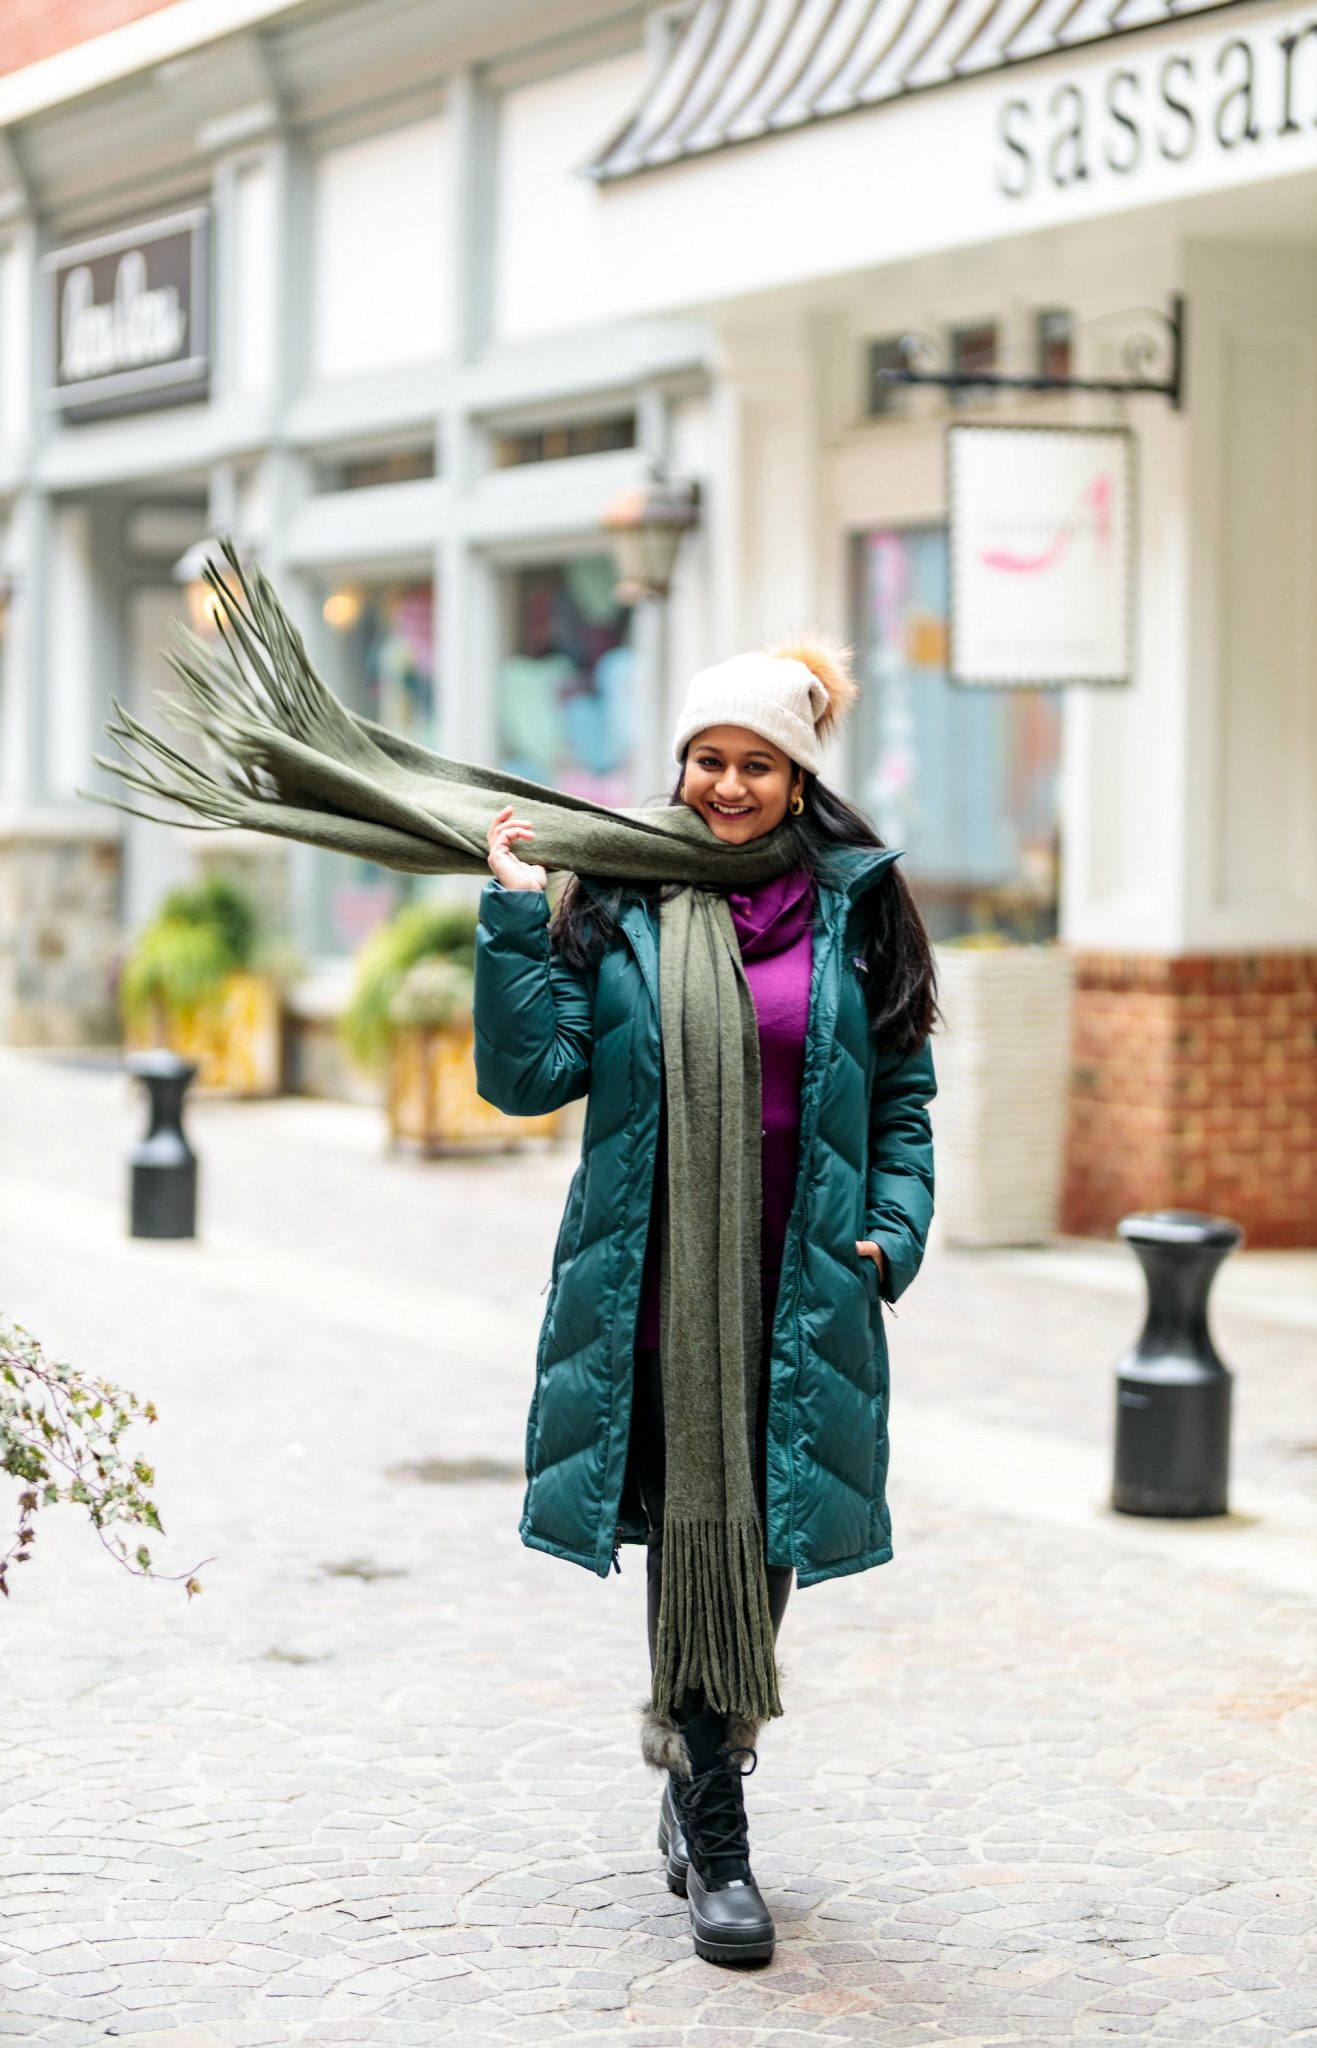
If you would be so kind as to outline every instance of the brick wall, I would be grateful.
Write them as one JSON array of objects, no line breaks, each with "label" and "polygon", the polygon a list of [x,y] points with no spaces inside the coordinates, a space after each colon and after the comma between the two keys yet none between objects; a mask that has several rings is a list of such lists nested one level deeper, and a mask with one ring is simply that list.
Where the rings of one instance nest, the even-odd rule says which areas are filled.
[{"label": "brick wall", "polygon": [[1072,1233],[1107,1234],[1122,1214],[1138,1209],[1182,1206],[1227,1215],[1243,1225],[1253,1246],[1317,1247],[1317,954],[1276,953],[1170,959],[1112,954],[1078,954],[1069,1127],[1062,1227]]},{"label": "brick wall", "polygon": [[174,0],[4,0],[0,8],[0,75],[6,74],[170,5]]}]

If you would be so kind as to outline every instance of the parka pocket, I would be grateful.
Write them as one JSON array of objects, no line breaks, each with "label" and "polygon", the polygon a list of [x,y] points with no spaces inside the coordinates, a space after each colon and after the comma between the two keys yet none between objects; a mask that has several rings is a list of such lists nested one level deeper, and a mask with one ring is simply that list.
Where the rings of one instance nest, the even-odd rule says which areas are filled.
[{"label": "parka pocket", "polygon": [[853,1255],[860,1269],[862,1282],[872,1304],[878,1302],[881,1297],[881,1285],[877,1263],[868,1256],[857,1252]]}]

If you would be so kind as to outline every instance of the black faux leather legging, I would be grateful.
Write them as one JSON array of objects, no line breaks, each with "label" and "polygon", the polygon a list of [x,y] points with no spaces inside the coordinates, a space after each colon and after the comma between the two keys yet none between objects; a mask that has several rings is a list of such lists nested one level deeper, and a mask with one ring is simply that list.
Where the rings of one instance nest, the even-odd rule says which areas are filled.
[{"label": "black faux leather legging", "polygon": [[[655,1666],[661,1586],[665,1462],[662,1389],[659,1351],[638,1349],[635,1354],[630,1460],[647,1523],[647,1568],[648,1628],[651,1674]],[[794,1568],[766,1566],[768,1598],[775,1641],[794,1580]],[[758,1420],[755,1471],[761,1523],[765,1523],[767,1401],[761,1400]],[[705,1703],[701,1696],[688,1691],[677,1712],[682,1720]]]}]

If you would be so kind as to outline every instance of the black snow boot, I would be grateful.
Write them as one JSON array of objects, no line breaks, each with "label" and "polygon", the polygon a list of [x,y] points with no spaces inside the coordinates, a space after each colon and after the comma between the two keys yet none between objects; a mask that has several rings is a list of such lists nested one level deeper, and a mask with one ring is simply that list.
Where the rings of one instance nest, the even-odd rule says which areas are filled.
[{"label": "black snow boot", "polygon": [[640,1705],[642,1756],[650,1767],[664,1775],[664,1787],[660,1807],[657,1835],[658,1846],[664,1857],[667,1884],[674,1893],[685,1897],[688,1856],[681,1806],[682,1793],[691,1776],[691,1760],[684,1735],[676,1720],[656,1714],[647,1701]]},{"label": "black snow boot", "polygon": [[[745,1742],[729,1741],[728,1718],[707,1708],[682,1722],[692,1770],[679,1795],[688,1856],[686,1888],[694,1947],[701,1958],[724,1965],[771,1959],[777,1930],[750,1868],[742,1778],[751,1774],[757,1763],[757,1751]],[[741,1768],[744,1757],[750,1758],[749,1771]],[[732,1736],[745,1730],[732,1726]]]},{"label": "black snow boot", "polygon": [[680,1805],[682,1782],[669,1774],[665,1782],[661,1800],[657,1834],[658,1846],[665,1859],[666,1881],[670,1890],[680,1896],[686,1897],[689,1855]]}]

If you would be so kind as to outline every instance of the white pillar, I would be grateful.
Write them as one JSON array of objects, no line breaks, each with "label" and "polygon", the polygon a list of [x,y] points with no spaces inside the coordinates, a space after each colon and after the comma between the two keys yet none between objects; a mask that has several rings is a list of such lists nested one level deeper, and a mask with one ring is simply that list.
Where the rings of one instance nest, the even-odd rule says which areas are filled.
[{"label": "white pillar", "polygon": [[1185,739],[1187,782],[1181,943],[1185,951],[1313,950],[1317,945],[1317,579],[1317,264],[1309,248],[1198,244],[1187,250],[1190,317],[1189,399],[1194,427],[1188,480],[1193,532],[1188,652],[1192,679]]},{"label": "white pillar", "polygon": [[1183,925],[1185,738],[1189,684],[1187,628],[1189,527],[1188,467],[1189,435],[1200,428],[1159,398],[1131,401],[1131,420],[1136,429],[1135,676],[1130,687],[1072,687],[1063,692],[1061,938],[1081,950],[1175,952]]},{"label": "white pillar", "polygon": [[1186,243],[1177,254],[1177,278],[1187,301],[1186,404],[1180,413],[1151,398],[1131,402],[1139,460],[1136,681],[1129,691],[1073,690],[1066,696],[1062,936],[1080,949],[1176,954],[1311,948],[1317,943],[1317,712],[1312,680],[1317,636],[1317,345],[1317,263],[1305,249]]},{"label": "white pillar", "polygon": [[820,427],[817,402],[817,361],[806,320],[777,317],[770,338],[728,325],[722,332],[715,397],[714,499],[710,527],[717,632],[722,654],[816,623],[820,599]]}]

